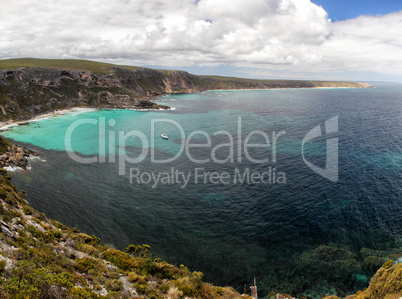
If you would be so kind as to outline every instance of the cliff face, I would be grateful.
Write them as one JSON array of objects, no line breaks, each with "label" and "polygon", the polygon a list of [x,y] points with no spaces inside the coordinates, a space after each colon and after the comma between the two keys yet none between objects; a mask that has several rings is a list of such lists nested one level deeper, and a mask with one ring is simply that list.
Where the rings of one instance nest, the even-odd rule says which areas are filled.
[{"label": "cliff face", "polygon": [[85,71],[79,71],[59,69],[32,68],[30,69],[9,70],[0,72],[0,119],[4,120],[13,119],[21,120],[30,118],[39,114],[58,109],[63,109],[73,107],[93,107],[122,108],[140,106],[141,100],[164,93],[164,87],[160,73],[146,70],[131,71],[119,70],[109,75],[95,74]]},{"label": "cliff face", "polygon": [[370,87],[361,83],[339,82],[267,80],[257,80],[221,77],[196,76],[183,71],[174,71],[156,70],[144,68],[123,67],[79,60],[81,67],[74,67],[77,61],[40,60],[31,59],[28,64],[26,60],[6,60],[0,61],[0,120],[24,120],[45,112],[73,107],[136,108],[169,108],[144,101],[156,96],[173,93],[186,93],[217,89],[253,89],[286,88],[333,87]]},{"label": "cliff face", "polygon": [[13,167],[18,167],[26,170],[30,168],[28,157],[38,157],[37,153],[29,149],[19,147],[10,143],[2,136],[0,136],[0,168]]},{"label": "cliff face", "polygon": [[181,71],[160,71],[149,69],[140,69],[132,70],[118,67],[114,67],[113,72],[106,74],[98,74],[85,71],[62,69],[34,68],[26,68],[14,70],[6,70],[0,71],[0,120],[14,119],[23,120],[39,114],[54,110],[75,107],[133,108],[159,108],[155,105],[143,101],[156,96],[171,93],[186,93],[207,90],[208,86],[204,84],[197,84],[196,76]]}]

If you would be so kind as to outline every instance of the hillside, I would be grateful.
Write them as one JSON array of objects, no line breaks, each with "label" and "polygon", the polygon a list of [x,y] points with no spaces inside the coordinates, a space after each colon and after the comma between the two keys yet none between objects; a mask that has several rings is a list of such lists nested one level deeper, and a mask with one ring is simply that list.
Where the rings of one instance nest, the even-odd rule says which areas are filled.
[{"label": "hillside", "polygon": [[[82,233],[76,228],[71,229],[57,221],[47,219],[45,214],[36,211],[27,204],[24,191],[17,192],[16,188],[11,184],[11,177],[4,169],[0,168],[0,298],[129,298],[133,297],[142,298],[182,298],[186,297],[209,298],[241,298],[241,296],[231,288],[216,287],[202,281],[203,274],[199,272],[192,272],[184,266],[176,267],[160,260],[153,258],[148,245],[129,245],[125,252],[114,249],[112,245],[102,246],[99,238]],[[0,154],[4,153],[11,145],[1,136],[0,141]]]},{"label": "hillside", "polygon": [[363,83],[289,80],[258,80],[211,76],[196,76],[183,71],[158,70],[128,66],[121,66],[85,60],[55,60],[26,58],[18,59],[0,60],[0,121],[13,120],[24,120],[51,111],[75,107],[130,108],[149,109],[165,109],[169,107],[157,105],[149,101],[152,97],[174,93],[187,93],[221,89],[255,89],[288,88],[339,87],[350,87],[365,88],[370,86]]},{"label": "hillside", "polygon": [[26,298],[96,298],[101,295],[110,298],[127,298],[135,296],[139,297],[156,298],[202,297],[207,298],[215,297],[240,298],[239,294],[230,288],[221,288],[202,282],[202,273],[189,271],[185,266],[179,268],[157,259],[153,259],[148,245],[137,246],[131,245],[127,248],[128,253],[117,250],[110,246],[101,246],[99,238],[82,233],[77,228],[71,229],[56,221],[47,219],[45,215],[36,211],[26,204],[24,191],[17,192],[10,182],[10,176],[1,168],[0,173],[0,218],[1,231],[0,238],[0,298],[7,298],[19,296]]}]

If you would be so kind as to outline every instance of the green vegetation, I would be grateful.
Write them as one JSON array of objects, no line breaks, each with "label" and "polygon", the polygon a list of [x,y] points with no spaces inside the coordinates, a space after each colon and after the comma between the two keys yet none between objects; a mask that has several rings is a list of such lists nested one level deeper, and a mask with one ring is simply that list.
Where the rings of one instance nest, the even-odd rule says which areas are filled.
[{"label": "green vegetation", "polygon": [[0,155],[4,154],[7,150],[9,146],[10,147],[12,146],[4,137],[0,135]]},{"label": "green vegetation", "polygon": [[[255,85],[261,85],[262,89],[264,84],[269,88],[279,88],[320,87],[336,86],[343,87],[358,87],[357,83],[334,81],[317,81],[295,80],[273,80],[251,79],[245,79],[236,77],[220,76],[197,76],[191,75],[193,81],[209,89],[221,89],[225,88],[230,89],[256,88]],[[36,68],[59,69],[64,69],[78,71],[85,71],[97,74],[111,74],[117,69],[136,70],[140,69],[147,70],[147,69],[135,66],[117,65],[93,61],[76,59],[48,59],[26,58],[20,58],[16,59],[8,59],[0,60],[0,70],[14,70],[24,68]],[[167,77],[173,74],[186,74],[186,72],[175,70],[156,70],[148,69],[148,70],[155,72],[160,73],[162,77]],[[143,80],[143,85],[149,88],[155,86],[155,82],[152,77],[145,76]],[[188,92],[188,88],[179,88],[178,93],[184,93]]]},{"label": "green vegetation", "polygon": [[239,89],[249,89],[254,85],[267,86],[270,88],[301,88],[324,87],[359,87],[359,85],[355,83],[351,82],[333,81],[322,81],[300,80],[276,80],[254,79],[248,79],[235,77],[219,76],[200,76],[200,79],[207,81],[213,81],[210,79],[214,79],[216,87],[215,89],[221,89],[225,88],[232,83],[237,85]]},{"label": "green vegetation", "polygon": [[[332,244],[330,245],[321,245],[311,250],[305,252],[300,256],[299,263],[304,273],[308,273],[309,277],[314,277],[316,288],[315,293],[322,294],[327,292],[319,287],[330,281],[334,289],[332,295],[345,295],[356,286],[361,289],[367,286],[372,275],[378,269],[384,264],[392,267],[392,261],[387,261],[387,254],[400,252],[400,248],[390,249],[386,251],[363,248],[359,251],[354,250]],[[293,290],[283,289],[291,293],[303,293],[303,290]],[[300,281],[301,285],[305,278],[295,277],[295,281]]]},{"label": "green vegetation", "polygon": [[141,256],[145,258],[148,256],[148,253],[151,248],[149,245],[144,244],[142,245],[143,246],[130,244],[126,249],[126,252],[133,255]]},{"label": "green vegetation", "polygon": [[171,93],[186,93],[220,89],[255,89],[288,88],[335,87],[370,87],[364,84],[345,82],[307,81],[285,80],[259,80],[212,76],[196,76],[183,71],[163,70],[157,70],[127,66],[122,66],[92,61],[68,59],[62,60],[25,58],[0,60],[0,83],[2,87],[0,91],[0,120],[23,120],[54,110],[75,107],[116,108],[138,108],[143,109],[166,108],[146,101],[153,97]]},{"label": "green vegetation", "polygon": [[401,281],[402,277],[402,264],[396,264],[392,266],[385,264],[375,275],[372,279],[369,288],[360,293],[357,294],[356,299],[364,298],[365,299],[383,298],[386,299],[400,298],[402,295],[402,285]]},{"label": "green vegetation", "polygon": [[115,66],[125,68],[132,70],[138,69],[138,67],[132,66],[121,66],[105,63],[93,61],[76,59],[48,59],[26,58],[20,58],[18,59],[10,59],[0,60],[0,69],[7,70],[13,70],[23,68],[39,68],[62,69],[66,69],[78,71],[86,71],[101,74],[108,74],[112,73]]},{"label": "green vegetation", "polygon": [[[398,299],[402,297],[402,263],[395,264],[391,261],[387,261],[377,272],[371,280],[370,284],[368,288],[362,291],[357,292],[357,294],[348,296],[347,299]],[[326,297],[323,299],[331,299],[331,297]]]},{"label": "green vegetation", "polygon": [[4,170],[0,168],[0,191],[1,195],[0,206],[0,270],[0,298],[129,298],[137,295],[143,298],[182,298],[187,297],[212,299],[221,297],[230,298],[242,297],[232,289],[216,287],[202,281],[202,272],[192,272],[184,266],[176,267],[158,259],[151,260],[150,246],[146,244],[140,245],[129,245],[126,253],[110,247],[100,245],[100,239],[95,236],[82,233],[76,228],[71,229],[57,221],[47,219],[44,214],[36,211],[26,203],[24,191],[17,193],[16,189],[11,183],[11,176]]}]

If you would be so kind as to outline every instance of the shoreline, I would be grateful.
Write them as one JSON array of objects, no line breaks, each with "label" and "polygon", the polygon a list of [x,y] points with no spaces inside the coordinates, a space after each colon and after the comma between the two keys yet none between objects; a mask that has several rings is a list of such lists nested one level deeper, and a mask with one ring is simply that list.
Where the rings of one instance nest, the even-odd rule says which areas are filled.
[{"label": "shoreline", "polygon": [[12,120],[0,122],[0,132],[3,131],[7,130],[8,128],[26,123],[29,123],[34,121],[38,121],[46,119],[57,116],[59,116],[63,115],[67,113],[81,114],[82,113],[95,111],[100,109],[102,108],[92,108],[86,107],[88,108],[80,107],[74,107],[72,108],[56,110],[55,111],[42,114],[36,116],[32,118],[26,120],[16,121]]},{"label": "shoreline", "polygon": [[[73,107],[71,108],[62,109],[51,112],[44,113],[26,120],[16,121],[11,120],[7,121],[0,121],[0,132],[5,131],[9,128],[15,126],[20,125],[24,123],[29,123],[34,121],[38,121],[65,114],[70,113],[78,114],[95,111],[103,109],[117,110],[119,109],[135,111],[143,112],[154,111],[169,111],[177,109],[171,106],[167,109],[163,108],[156,109],[140,108],[126,108],[86,107]],[[363,87],[301,87],[299,88],[274,88],[252,89],[253,88],[245,89],[214,89],[196,92],[186,93],[184,94],[190,94],[204,92],[226,92],[249,91],[286,90],[295,90],[318,89],[352,89],[365,88]],[[154,97],[151,100],[152,102],[159,99],[170,96],[174,96],[175,92]],[[371,88],[375,88],[373,85]]]},{"label": "shoreline", "polygon": [[88,112],[92,112],[104,109],[111,110],[127,110],[143,112],[152,111],[170,111],[176,109],[171,107],[168,109],[161,109],[163,108],[155,109],[147,109],[141,108],[137,109],[133,108],[105,108],[99,107],[101,108],[81,107],[72,107],[72,108],[56,110],[52,112],[41,114],[29,119],[18,121],[14,121],[12,120],[0,122],[0,133],[7,130],[12,127],[36,121],[39,121],[59,116],[66,114],[70,114],[75,115],[84,113]]},{"label": "shoreline", "polygon": [[301,90],[322,89],[358,89],[373,88],[377,88],[369,84],[369,87],[316,87],[296,87],[274,88],[257,88],[235,89],[211,89],[186,93],[169,93],[162,95],[154,97],[157,98],[162,98],[170,96],[179,95],[195,94],[205,92],[227,92],[248,91],[257,91],[276,90],[274,91],[281,90]]},{"label": "shoreline", "polygon": [[[254,89],[219,89],[205,90],[205,92],[224,91],[228,92],[229,91],[256,91],[275,90],[301,90],[320,89],[362,89],[367,87],[299,87],[291,88],[287,87],[289,88],[274,88]],[[369,87],[372,88],[376,88],[373,86]],[[173,94],[168,94],[171,95],[175,95]]]}]

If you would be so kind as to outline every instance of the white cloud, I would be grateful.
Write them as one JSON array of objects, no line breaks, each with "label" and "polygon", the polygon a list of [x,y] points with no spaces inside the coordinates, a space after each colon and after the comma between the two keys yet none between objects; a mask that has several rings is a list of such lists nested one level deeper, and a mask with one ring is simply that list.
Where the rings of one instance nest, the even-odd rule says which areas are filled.
[{"label": "white cloud", "polygon": [[306,0],[202,0],[197,2],[193,0],[96,0],[83,2],[76,0],[15,0],[0,4],[0,8],[3,13],[0,22],[0,58],[20,57],[67,58],[82,58],[130,64],[171,66],[228,64],[236,66],[275,70],[334,72],[364,70],[382,73],[402,73],[402,38],[399,31],[402,21],[402,12],[381,16],[364,16],[354,19],[331,23],[324,9]]},{"label": "white cloud", "polygon": [[346,69],[352,71],[371,71],[383,73],[397,74],[402,75],[402,35],[400,34],[402,23],[402,11],[390,14],[383,16],[361,16],[354,19],[333,23],[332,35],[324,45],[320,48],[323,57],[322,62],[322,66],[331,66],[333,70],[341,71]]}]

